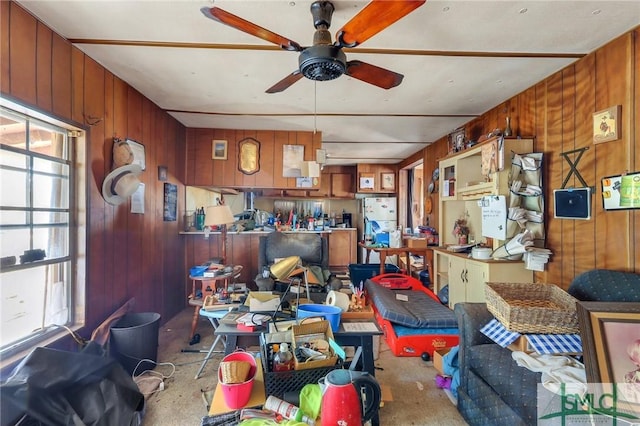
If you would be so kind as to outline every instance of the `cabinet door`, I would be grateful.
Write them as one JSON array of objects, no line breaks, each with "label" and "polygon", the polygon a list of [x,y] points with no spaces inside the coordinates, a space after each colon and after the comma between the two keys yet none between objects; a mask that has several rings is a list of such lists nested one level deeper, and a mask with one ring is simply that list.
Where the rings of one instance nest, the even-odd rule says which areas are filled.
[{"label": "cabinet door", "polygon": [[485,285],[488,276],[487,271],[487,265],[480,262],[476,262],[468,260],[466,262],[466,269],[464,274],[466,290],[465,302],[485,302]]},{"label": "cabinet door", "polygon": [[465,273],[466,271],[466,259],[455,256],[449,256],[449,262],[448,274],[449,282],[449,305],[452,309],[456,303],[464,302],[466,297]]},{"label": "cabinet door", "polygon": [[354,231],[333,231],[328,235],[329,257],[329,265],[331,270],[346,271],[350,263],[357,263],[355,258],[357,253],[355,240],[356,232]]},{"label": "cabinet door", "polygon": [[332,173],[330,177],[331,177],[331,196],[339,198],[354,198],[353,179],[353,175],[349,173]]}]

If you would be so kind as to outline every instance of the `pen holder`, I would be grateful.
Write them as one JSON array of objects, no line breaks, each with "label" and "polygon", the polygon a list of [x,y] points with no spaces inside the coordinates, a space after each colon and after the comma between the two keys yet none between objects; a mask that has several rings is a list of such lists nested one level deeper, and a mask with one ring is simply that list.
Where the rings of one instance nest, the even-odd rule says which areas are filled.
[{"label": "pen holder", "polygon": [[204,229],[205,215],[203,214],[196,214],[196,230],[201,231]]}]

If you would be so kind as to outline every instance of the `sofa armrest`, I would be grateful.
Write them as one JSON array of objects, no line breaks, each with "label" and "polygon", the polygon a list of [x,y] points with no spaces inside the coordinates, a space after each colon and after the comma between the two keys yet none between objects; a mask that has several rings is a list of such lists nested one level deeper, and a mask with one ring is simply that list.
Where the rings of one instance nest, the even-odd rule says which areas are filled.
[{"label": "sofa armrest", "polygon": [[460,346],[470,346],[482,344],[493,343],[493,341],[479,331],[479,330],[495,317],[488,311],[485,303],[459,303],[455,305],[454,310],[457,318],[460,337]]}]

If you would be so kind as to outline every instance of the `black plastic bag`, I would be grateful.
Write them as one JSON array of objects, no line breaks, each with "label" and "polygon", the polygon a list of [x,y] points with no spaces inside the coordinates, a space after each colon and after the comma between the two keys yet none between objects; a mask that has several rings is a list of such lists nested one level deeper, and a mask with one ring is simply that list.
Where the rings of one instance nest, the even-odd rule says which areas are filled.
[{"label": "black plastic bag", "polygon": [[[13,371],[6,381],[0,384],[0,398],[3,413],[25,413],[31,420],[35,420],[47,425],[103,425],[136,426],[141,425],[144,407],[144,397],[131,377],[115,359],[104,356],[104,349],[98,343],[90,342],[81,352],[70,352],[41,347],[34,349]],[[18,419],[3,419],[2,423],[6,425],[5,420],[14,421]]]}]

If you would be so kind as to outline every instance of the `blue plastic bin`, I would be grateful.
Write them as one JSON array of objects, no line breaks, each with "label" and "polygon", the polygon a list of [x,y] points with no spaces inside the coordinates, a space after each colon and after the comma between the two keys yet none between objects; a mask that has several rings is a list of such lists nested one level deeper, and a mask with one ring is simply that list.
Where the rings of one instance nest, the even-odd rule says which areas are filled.
[{"label": "blue plastic bin", "polygon": [[[367,279],[371,278],[380,274],[380,263],[374,264],[349,264],[349,271],[351,282],[355,285],[359,285],[362,280],[363,283]],[[395,265],[391,264],[385,264],[385,273],[396,273],[400,272],[400,268]]]}]

